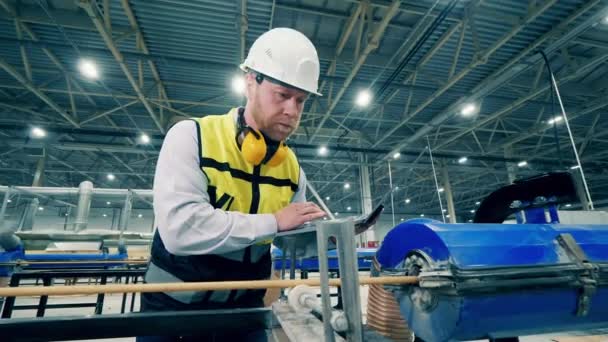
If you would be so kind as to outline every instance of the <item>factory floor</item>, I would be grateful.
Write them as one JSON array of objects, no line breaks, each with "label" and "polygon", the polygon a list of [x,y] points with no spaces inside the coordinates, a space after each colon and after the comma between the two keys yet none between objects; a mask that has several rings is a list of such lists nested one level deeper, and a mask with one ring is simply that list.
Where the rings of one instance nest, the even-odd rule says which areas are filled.
[{"label": "factory floor", "polygon": [[[599,331],[603,335],[587,336],[580,336],[583,334],[574,332],[570,333],[562,333],[538,335],[520,337],[520,341],[525,342],[608,342],[608,328],[603,331]],[[60,316],[79,316],[93,314],[95,308],[68,308],[64,309],[50,309],[46,311],[45,317]],[[97,300],[95,295],[88,296],[65,296],[49,297],[48,304],[58,304],[79,303],[88,302],[93,303]],[[103,314],[115,314],[120,313],[122,301],[122,295],[117,294],[115,295],[106,295],[103,310]],[[368,295],[368,286],[361,286],[360,289],[363,322],[366,323],[366,314]],[[17,310],[13,312],[12,317],[17,318],[35,317],[36,310]],[[16,305],[31,305],[38,304],[38,298],[23,297],[17,299]],[[288,341],[285,335],[280,329],[276,329],[269,341],[276,342]],[[122,338],[87,340],[88,341],[135,342],[135,337]],[[139,311],[139,296],[135,298],[134,311]],[[130,305],[131,296],[129,296],[127,302],[127,311]],[[314,278],[316,274],[309,274],[309,278]]]}]

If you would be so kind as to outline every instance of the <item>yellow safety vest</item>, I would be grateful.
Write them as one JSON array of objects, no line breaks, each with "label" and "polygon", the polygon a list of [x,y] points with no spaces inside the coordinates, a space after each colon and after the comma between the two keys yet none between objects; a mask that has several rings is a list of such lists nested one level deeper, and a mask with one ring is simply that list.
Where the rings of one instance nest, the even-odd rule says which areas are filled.
[{"label": "yellow safety vest", "polygon": [[271,167],[264,165],[253,166],[246,161],[242,155],[236,141],[236,122],[237,108],[233,108],[229,113],[222,115],[214,115],[195,119],[199,132],[200,166],[208,181],[208,191],[212,205],[216,208],[228,211],[235,211],[245,213],[274,213],[288,205],[298,188],[300,171],[297,159],[293,151],[289,150],[287,158],[279,166]]}]

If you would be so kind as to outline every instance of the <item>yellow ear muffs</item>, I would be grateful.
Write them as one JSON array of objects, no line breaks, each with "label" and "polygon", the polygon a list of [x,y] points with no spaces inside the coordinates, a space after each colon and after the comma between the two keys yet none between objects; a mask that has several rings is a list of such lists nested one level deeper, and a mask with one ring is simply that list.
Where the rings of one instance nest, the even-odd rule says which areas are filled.
[{"label": "yellow ear muffs", "polygon": [[241,151],[246,161],[254,165],[259,165],[264,159],[266,155],[267,151],[267,147],[263,135],[255,130],[247,126],[244,131],[244,137],[241,144]]},{"label": "yellow ear muffs", "polygon": [[284,161],[287,156],[288,152],[288,148],[285,143],[281,141],[277,150],[271,158],[266,164],[267,165],[271,167],[275,167],[279,165]]}]

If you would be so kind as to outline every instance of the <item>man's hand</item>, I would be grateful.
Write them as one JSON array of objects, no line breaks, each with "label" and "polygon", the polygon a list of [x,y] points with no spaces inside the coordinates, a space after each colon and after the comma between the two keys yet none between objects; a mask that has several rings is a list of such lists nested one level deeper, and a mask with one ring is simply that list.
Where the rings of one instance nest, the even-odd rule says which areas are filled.
[{"label": "man's hand", "polygon": [[302,203],[292,203],[274,214],[277,222],[279,232],[295,229],[306,222],[315,220],[323,217],[326,215],[324,211],[320,209],[317,205],[311,202],[306,202]]}]

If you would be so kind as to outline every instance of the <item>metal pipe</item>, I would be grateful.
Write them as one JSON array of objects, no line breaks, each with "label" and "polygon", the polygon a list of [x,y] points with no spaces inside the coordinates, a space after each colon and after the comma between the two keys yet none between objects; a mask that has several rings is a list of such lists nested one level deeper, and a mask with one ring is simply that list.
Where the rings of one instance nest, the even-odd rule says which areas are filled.
[{"label": "metal pipe", "polygon": [[122,233],[126,230],[129,223],[130,215],[131,215],[133,194],[132,191],[128,191],[126,196],[124,205],[121,214],[118,229],[120,233],[119,234],[119,238],[122,238]]},{"label": "metal pipe", "polygon": [[[11,188],[15,190],[27,193],[33,195],[77,195],[79,192],[78,188],[58,187],[24,187],[20,186],[18,187],[0,186],[0,193],[5,193]],[[148,198],[153,196],[152,190],[142,189],[131,190],[126,189],[93,188],[91,192],[95,195],[118,197],[126,195],[129,190],[134,192],[141,197]],[[64,202],[60,202],[67,205],[76,206],[73,204]]]},{"label": "metal pipe", "polygon": [[84,181],[80,183],[79,190],[79,196],[78,201],[77,214],[74,226],[74,230],[77,232],[86,229],[88,222],[88,218],[90,210],[92,195],[93,186],[92,182],[88,181]]}]

